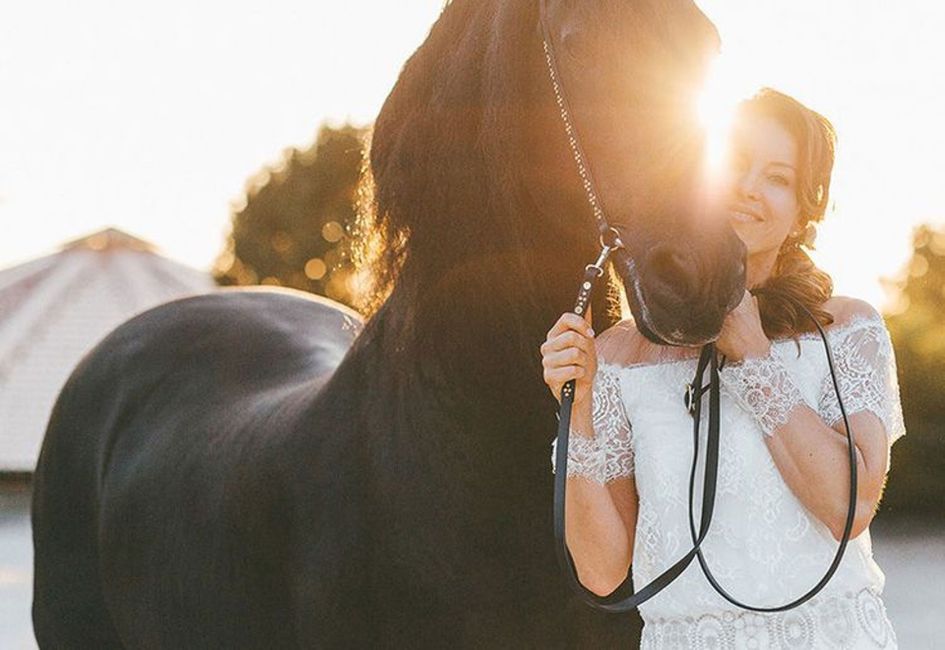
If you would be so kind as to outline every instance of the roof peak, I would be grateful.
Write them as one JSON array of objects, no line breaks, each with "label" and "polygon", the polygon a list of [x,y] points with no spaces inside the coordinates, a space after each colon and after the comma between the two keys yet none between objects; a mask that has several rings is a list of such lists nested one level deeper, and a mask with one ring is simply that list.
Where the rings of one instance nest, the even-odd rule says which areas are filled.
[{"label": "roof peak", "polygon": [[59,248],[63,251],[78,249],[89,249],[97,251],[106,251],[114,249],[130,249],[155,253],[157,249],[155,245],[151,243],[113,227],[108,227],[77,239],[67,242]]}]

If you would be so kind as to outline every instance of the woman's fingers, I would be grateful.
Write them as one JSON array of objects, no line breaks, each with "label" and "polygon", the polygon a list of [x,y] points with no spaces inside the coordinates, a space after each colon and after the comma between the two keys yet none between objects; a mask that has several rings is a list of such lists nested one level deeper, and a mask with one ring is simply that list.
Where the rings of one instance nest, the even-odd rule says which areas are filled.
[{"label": "woman's fingers", "polygon": [[569,330],[542,344],[540,350],[543,355],[566,349],[572,347],[577,347],[589,353],[593,338],[573,330]]},{"label": "woman's fingers", "polygon": [[543,356],[543,366],[550,369],[558,367],[574,365],[582,366],[586,365],[588,357],[588,352],[583,349],[575,347],[571,347],[555,352],[551,352]]},{"label": "woman's fingers", "polygon": [[541,346],[541,350],[544,380],[560,403],[560,394],[564,385],[571,380],[575,380],[574,404],[584,400],[590,392],[590,378],[596,371],[596,349],[593,331],[590,326],[591,313],[589,308],[583,317],[571,312],[564,313],[549,331],[546,340]]},{"label": "woman's fingers", "polygon": [[547,333],[546,340],[550,340],[569,330],[580,332],[586,335],[593,335],[590,325],[585,319],[578,315],[570,312],[565,312],[558,320]]},{"label": "woman's fingers", "polygon": [[575,365],[564,366],[546,369],[544,372],[544,380],[551,386],[559,389],[568,381],[575,379],[580,379],[586,376],[587,372],[586,368]]}]

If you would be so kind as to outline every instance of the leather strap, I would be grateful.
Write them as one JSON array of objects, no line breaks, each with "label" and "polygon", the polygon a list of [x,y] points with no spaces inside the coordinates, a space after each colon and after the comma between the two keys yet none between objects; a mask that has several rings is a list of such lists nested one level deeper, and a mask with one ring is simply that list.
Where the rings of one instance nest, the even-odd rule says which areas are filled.
[{"label": "leather strap", "polygon": [[[794,305],[804,311],[813,322],[821,335],[835,392],[846,429],[849,457],[850,489],[846,520],[843,534],[834,557],[823,577],[809,590],[797,598],[779,606],[764,607],[747,604],[735,598],[723,588],[711,571],[701,549],[697,547],[697,558],[704,574],[714,589],[729,602],[743,609],[759,612],[781,612],[797,607],[810,599],[823,589],[835,573],[841,561],[849,540],[855,516],[857,491],[857,467],[854,442],[852,432],[842,400],[834,366],[833,355],[824,331],[814,315],[802,304],[792,299]],[[689,488],[689,524],[691,536],[694,544],[705,537],[701,532],[697,535],[692,510],[694,498],[694,482],[691,476]],[[710,395],[717,395],[717,377],[713,375],[710,386]],[[716,403],[710,399],[710,408],[717,409]],[[695,419],[698,427],[699,417],[697,405]],[[694,446],[698,448],[698,434],[694,438]],[[752,293],[764,293],[764,289],[758,289]],[[701,387],[701,381],[693,384]],[[718,420],[718,413],[713,416]]]},{"label": "leather strap", "polygon": [[[591,606],[611,613],[626,612],[648,600],[672,583],[688,566],[697,554],[710,526],[714,507],[717,478],[719,439],[718,409],[714,409],[715,417],[710,423],[704,478],[700,531],[691,549],[650,583],[624,599],[614,602],[611,598],[598,596],[582,585],[578,579],[572,558],[566,544],[565,515],[567,472],[567,456],[570,422],[574,393],[574,380],[569,380],[562,390],[557,439],[554,503],[554,530],[558,562],[565,577],[579,597]],[[713,343],[702,348],[696,374],[695,385],[701,386],[706,367],[711,364],[713,375],[717,378],[717,357]],[[586,271],[575,312],[581,314],[589,299],[596,277],[590,265]],[[695,446],[692,466],[693,478],[697,462],[698,446]],[[699,419],[694,419],[694,436],[699,437]],[[619,592],[631,579],[630,574],[614,593]],[[718,399],[718,392],[710,394],[710,401]],[[701,395],[696,398],[696,404],[701,404]],[[577,312],[577,307],[581,307],[581,312]]]},{"label": "leather strap", "polygon": [[618,232],[612,228],[606,217],[602,199],[597,190],[597,186],[589,160],[582,147],[577,124],[569,104],[555,55],[554,42],[548,26],[545,0],[539,0],[539,29],[548,70],[554,93],[556,103],[559,109],[568,142],[586,197],[602,240],[606,240]]},{"label": "leather strap", "polygon": [[[555,462],[554,519],[555,546],[559,565],[566,579],[580,598],[589,605],[607,612],[616,613],[629,611],[656,595],[674,581],[696,557],[705,576],[716,591],[727,600],[740,608],[761,612],[781,612],[796,607],[813,597],[827,584],[837,570],[849,540],[855,515],[857,480],[855,449],[852,433],[840,393],[831,350],[825,332],[812,314],[803,305],[797,304],[815,323],[824,344],[834,388],[846,427],[849,451],[850,489],[847,517],[843,534],[833,561],[820,581],[804,595],[786,604],[774,607],[762,607],[746,604],[733,597],[720,585],[710,569],[701,549],[710,527],[716,494],[720,438],[720,387],[718,357],[713,342],[703,346],[691,386],[699,387],[686,393],[693,419],[693,457],[690,472],[688,514],[693,547],[651,582],[622,600],[597,596],[580,583],[566,542],[565,515],[567,476],[567,454],[575,380],[568,381],[562,390]],[[703,380],[707,366],[710,370],[709,397],[709,420],[700,523],[696,530],[693,512],[695,478],[698,461],[702,403],[705,391]],[[596,265],[587,265],[574,313],[584,313],[600,270],[609,250],[606,246]],[[614,592],[619,593],[631,579],[630,574]]]}]

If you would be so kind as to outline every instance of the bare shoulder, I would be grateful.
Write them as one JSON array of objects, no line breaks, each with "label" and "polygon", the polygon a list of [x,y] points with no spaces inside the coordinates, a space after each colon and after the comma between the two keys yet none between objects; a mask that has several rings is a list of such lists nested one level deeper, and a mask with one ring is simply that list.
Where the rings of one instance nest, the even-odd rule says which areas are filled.
[{"label": "bare shoulder", "polygon": [[882,317],[876,308],[867,301],[857,298],[846,296],[833,296],[824,303],[824,307],[834,318],[834,323],[831,327],[836,327],[846,325],[855,320],[863,318],[870,320],[876,320],[882,323]]},{"label": "bare shoulder", "polygon": [[627,365],[638,362],[642,357],[647,346],[651,345],[638,331],[632,319],[626,319],[616,323],[596,337],[595,342],[599,359],[607,363],[619,365]]}]

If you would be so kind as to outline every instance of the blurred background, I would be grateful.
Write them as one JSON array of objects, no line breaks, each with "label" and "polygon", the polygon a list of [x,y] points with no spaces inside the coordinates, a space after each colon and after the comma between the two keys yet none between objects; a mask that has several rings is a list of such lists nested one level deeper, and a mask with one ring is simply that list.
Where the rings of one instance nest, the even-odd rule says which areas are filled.
[{"label": "blurred background", "polygon": [[[0,648],[34,648],[29,618],[32,560],[28,513],[29,479],[52,402],[77,359],[108,331],[133,314],[170,299],[229,285],[272,285],[302,289],[349,304],[360,280],[349,254],[362,153],[373,120],[407,56],[420,44],[442,7],[442,0],[349,0],[345,2],[278,0],[267,3],[168,0],[162,3],[42,0],[0,5],[0,529]],[[834,277],[837,293],[865,298],[884,313],[894,341],[908,435],[895,445],[885,500],[872,528],[877,559],[887,574],[887,604],[904,648],[931,648],[930,633],[943,630],[929,604],[945,602],[945,372],[945,184],[941,179],[945,146],[945,96],[939,65],[945,58],[945,11],[940,4],[914,0],[889,3],[870,0],[702,0],[697,2],[718,27],[724,44],[699,109],[710,129],[721,129],[732,102],[765,84],[795,96],[833,121],[840,136],[831,210],[819,230],[814,260]]]}]

